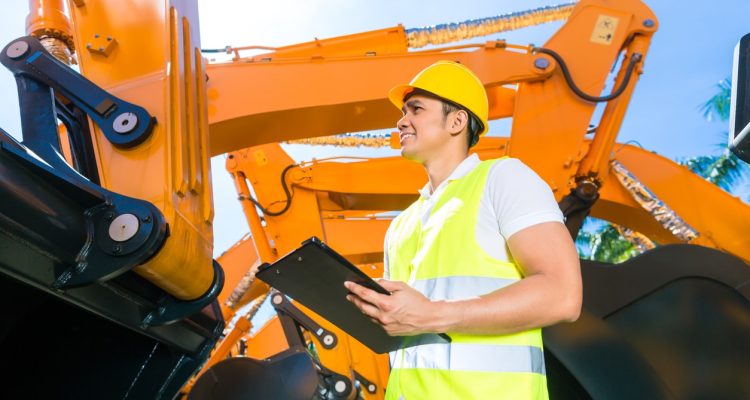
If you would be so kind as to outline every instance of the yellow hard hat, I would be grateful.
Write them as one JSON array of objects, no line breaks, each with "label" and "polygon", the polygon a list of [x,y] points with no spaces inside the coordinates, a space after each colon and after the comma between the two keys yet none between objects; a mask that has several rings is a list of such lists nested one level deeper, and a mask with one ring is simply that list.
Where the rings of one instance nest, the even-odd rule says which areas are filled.
[{"label": "yellow hard hat", "polygon": [[390,100],[398,109],[402,109],[405,96],[415,89],[420,89],[428,92],[440,98],[456,104],[468,110],[482,123],[478,135],[482,135],[488,131],[488,98],[484,86],[477,76],[466,67],[457,62],[443,60],[435,63],[424,69],[415,76],[409,84],[399,85],[391,89],[388,96]]}]

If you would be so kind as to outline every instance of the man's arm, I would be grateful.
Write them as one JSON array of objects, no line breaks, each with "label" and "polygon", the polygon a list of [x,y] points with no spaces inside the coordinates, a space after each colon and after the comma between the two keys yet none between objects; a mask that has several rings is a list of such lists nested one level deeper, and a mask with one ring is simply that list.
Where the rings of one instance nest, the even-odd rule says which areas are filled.
[{"label": "man's arm", "polygon": [[346,286],[353,294],[348,297],[360,310],[382,326],[391,336],[410,335],[427,332],[444,332],[474,334],[508,334],[577,319],[581,311],[582,289],[579,261],[575,247],[565,226],[558,222],[547,222],[534,225],[516,232],[506,242],[516,262],[524,273],[524,278],[518,282],[488,294],[474,298],[454,301],[432,301],[403,282],[383,280],[379,282],[384,288],[392,292],[391,296],[383,295],[348,281]]}]

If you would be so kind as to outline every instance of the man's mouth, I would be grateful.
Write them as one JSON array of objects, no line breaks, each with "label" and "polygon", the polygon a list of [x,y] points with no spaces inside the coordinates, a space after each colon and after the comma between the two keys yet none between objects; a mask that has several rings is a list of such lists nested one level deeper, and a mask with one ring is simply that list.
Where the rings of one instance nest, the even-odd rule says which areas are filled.
[{"label": "man's mouth", "polygon": [[407,138],[412,137],[413,137],[417,136],[413,133],[402,133],[400,136],[400,142],[403,143]]}]

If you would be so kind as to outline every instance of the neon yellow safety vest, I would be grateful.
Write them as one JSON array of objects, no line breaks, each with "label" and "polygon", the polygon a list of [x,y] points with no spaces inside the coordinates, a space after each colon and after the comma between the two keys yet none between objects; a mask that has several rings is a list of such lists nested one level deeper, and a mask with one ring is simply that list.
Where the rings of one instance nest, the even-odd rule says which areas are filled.
[{"label": "neon yellow safety vest", "polygon": [[[480,203],[490,168],[497,159],[482,162],[463,177],[449,181],[430,213],[426,223],[422,227],[421,216],[425,201],[422,197],[395,218],[389,231],[388,248],[390,279],[405,281],[432,300],[471,298],[488,293],[518,281],[523,277],[514,263],[497,259],[486,253],[477,242],[476,229]],[[448,333],[453,343],[422,345],[400,350],[393,354],[390,377],[386,390],[386,399],[428,400],[457,399],[548,399],[541,330],[536,329],[509,335],[472,335]]]}]

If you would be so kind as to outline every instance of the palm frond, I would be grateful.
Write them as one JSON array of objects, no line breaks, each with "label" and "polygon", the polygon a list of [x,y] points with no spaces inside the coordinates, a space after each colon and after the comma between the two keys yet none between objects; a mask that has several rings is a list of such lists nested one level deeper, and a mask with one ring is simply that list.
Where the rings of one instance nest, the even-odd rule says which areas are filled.
[{"label": "palm frond", "polygon": [[591,217],[587,217],[584,221],[584,225],[576,240],[576,245],[579,255],[583,259],[612,263],[620,263],[643,252],[637,248],[631,241],[621,235],[618,229],[611,223]]},{"label": "palm frond", "polygon": [[720,121],[726,121],[729,119],[731,99],[731,78],[724,78],[716,84],[717,92],[705,103],[701,107],[704,116],[707,120],[712,121],[717,118]]}]

